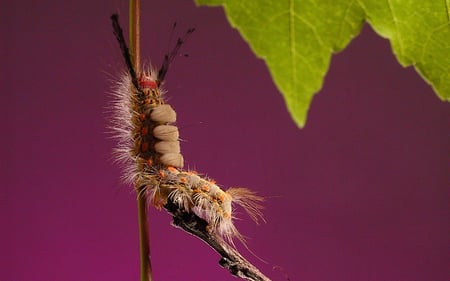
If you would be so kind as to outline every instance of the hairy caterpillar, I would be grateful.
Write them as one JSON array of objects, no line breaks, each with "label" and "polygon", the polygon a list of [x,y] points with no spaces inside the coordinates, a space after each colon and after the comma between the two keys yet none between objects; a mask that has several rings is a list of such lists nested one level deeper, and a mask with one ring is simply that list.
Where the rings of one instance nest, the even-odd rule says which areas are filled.
[{"label": "hairy caterpillar", "polygon": [[175,57],[185,38],[195,30],[189,29],[183,39],[179,38],[174,49],[164,57],[163,63],[160,69],[135,70],[131,62],[129,51],[124,39],[122,30],[118,22],[118,16],[113,14],[112,19],[114,32],[126,62],[128,70],[117,83],[114,93],[115,98],[113,106],[115,113],[113,120],[113,129],[118,139],[118,145],[116,149],[117,159],[126,164],[124,178],[135,186],[156,208],[160,209],[170,201],[176,205],[185,212],[192,212],[206,221],[210,232],[218,235],[233,245],[233,238],[237,238],[245,244],[244,239],[233,224],[233,204],[241,205],[255,222],[263,218],[260,210],[262,198],[246,188],[230,188],[224,191],[211,179],[200,176],[196,172],[182,169],[184,162],[180,149],[178,128],[173,125],[176,120],[176,114],[170,105],[165,103],[164,97],[165,93],[162,84],[170,64]]}]

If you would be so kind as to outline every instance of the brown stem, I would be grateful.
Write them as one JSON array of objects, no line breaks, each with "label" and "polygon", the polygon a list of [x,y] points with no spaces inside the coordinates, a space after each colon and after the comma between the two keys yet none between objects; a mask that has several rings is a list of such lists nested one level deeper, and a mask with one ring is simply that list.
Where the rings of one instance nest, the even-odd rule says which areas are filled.
[{"label": "brown stem", "polygon": [[140,0],[129,0],[129,40],[130,50],[132,62],[137,74],[139,74],[140,68]]},{"label": "brown stem", "polygon": [[[152,273],[150,249],[149,231],[147,210],[148,208],[146,199],[142,190],[146,188],[143,186],[136,186],[136,190],[138,195],[137,199],[139,231],[140,251],[140,281],[152,281]],[[129,34],[130,54],[133,66],[136,71],[136,75],[140,76],[140,4],[140,0],[129,0]]]},{"label": "brown stem", "polygon": [[145,187],[142,187],[137,190],[138,198],[137,196],[138,216],[139,230],[140,252],[140,281],[152,281],[152,271],[150,250],[149,231],[147,211],[148,207],[147,205],[147,201],[141,189],[145,189]]}]

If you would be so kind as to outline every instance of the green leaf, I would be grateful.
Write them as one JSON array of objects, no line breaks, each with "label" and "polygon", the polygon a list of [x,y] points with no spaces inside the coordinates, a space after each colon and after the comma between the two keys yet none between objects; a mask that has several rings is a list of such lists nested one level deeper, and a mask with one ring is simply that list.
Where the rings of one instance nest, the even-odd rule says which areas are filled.
[{"label": "green leaf", "polygon": [[430,83],[441,99],[450,101],[450,30],[448,1],[426,0],[297,0],[284,1],[278,0],[267,1],[245,0],[195,0],[200,5],[222,5],[232,26],[238,29],[256,55],[265,60],[275,83],[285,99],[288,109],[298,126],[304,126],[308,109],[313,95],[321,89],[324,77],[329,67],[332,53],[340,51],[348,45],[352,38],[359,33],[366,19],[377,33],[390,40],[395,55],[403,66],[413,65],[426,81]]},{"label": "green leaf", "polygon": [[362,0],[358,1],[365,11],[367,16],[367,20],[378,34],[390,40],[393,51],[401,65],[405,67],[407,66],[414,65],[416,69],[428,83],[430,83],[437,94],[442,100],[450,101],[450,26],[449,1],[440,1],[434,0],[430,1],[412,0],[392,0],[374,1]]}]

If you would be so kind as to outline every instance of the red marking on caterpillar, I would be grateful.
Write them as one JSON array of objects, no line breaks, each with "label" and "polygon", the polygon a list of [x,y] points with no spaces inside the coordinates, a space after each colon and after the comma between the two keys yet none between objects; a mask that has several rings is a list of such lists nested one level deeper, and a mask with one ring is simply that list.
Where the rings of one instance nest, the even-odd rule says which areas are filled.
[{"label": "red marking on caterpillar", "polygon": [[156,82],[149,79],[144,78],[146,77],[141,77],[141,80],[140,78],[139,83],[142,88],[146,88],[155,89],[157,88],[157,86]]},{"label": "red marking on caterpillar", "polygon": [[[223,191],[214,180],[199,175],[194,171],[188,171],[182,170],[184,163],[183,157],[180,151],[178,128],[172,124],[176,121],[176,114],[170,105],[165,103],[164,97],[166,92],[162,86],[163,79],[173,58],[180,47],[184,39],[179,39],[175,48],[170,54],[166,55],[162,67],[157,71],[152,68],[134,71],[122,32],[117,20],[113,15],[114,32],[119,42],[128,67],[128,73],[124,73],[117,83],[114,93],[114,98],[113,106],[115,114],[113,118],[113,129],[118,139],[118,145],[115,151],[118,160],[125,163],[124,176],[125,180],[143,192],[146,197],[156,208],[161,209],[170,200],[186,212],[191,212],[207,221],[210,231],[219,235],[233,245],[233,238],[237,238],[245,244],[244,238],[238,231],[233,223],[234,216],[233,209],[233,204],[241,205],[255,222],[263,218],[261,212],[263,198],[246,188],[231,188]],[[194,31],[189,29],[188,34]]]}]

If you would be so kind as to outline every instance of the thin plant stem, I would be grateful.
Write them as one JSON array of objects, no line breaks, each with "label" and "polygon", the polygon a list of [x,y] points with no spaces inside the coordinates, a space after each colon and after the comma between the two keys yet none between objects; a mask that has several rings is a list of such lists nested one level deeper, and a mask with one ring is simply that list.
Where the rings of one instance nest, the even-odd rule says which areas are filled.
[{"label": "thin plant stem", "polygon": [[139,72],[140,68],[140,0],[129,0],[129,38],[130,52],[135,71]]},{"label": "thin plant stem", "polygon": [[[150,249],[149,228],[147,210],[148,210],[147,201],[143,191],[144,186],[136,186],[137,196],[138,219],[139,229],[140,260],[140,281],[152,281],[152,273]],[[129,39],[131,59],[138,76],[140,69],[140,0],[129,0]]]},{"label": "thin plant stem", "polygon": [[150,244],[148,224],[147,207],[147,201],[143,192],[140,190],[146,187],[140,187],[138,191],[137,203],[138,209],[139,234],[140,248],[140,281],[152,281],[152,271],[150,249]]}]

